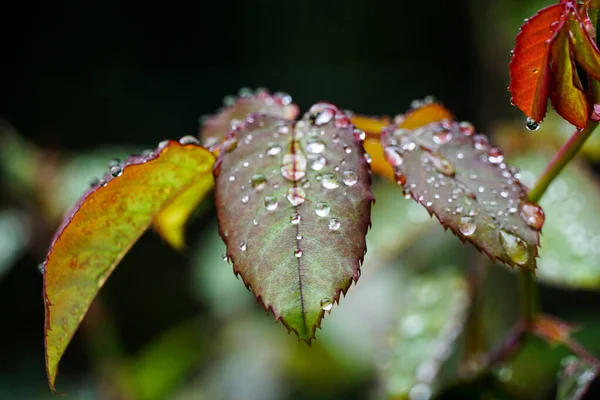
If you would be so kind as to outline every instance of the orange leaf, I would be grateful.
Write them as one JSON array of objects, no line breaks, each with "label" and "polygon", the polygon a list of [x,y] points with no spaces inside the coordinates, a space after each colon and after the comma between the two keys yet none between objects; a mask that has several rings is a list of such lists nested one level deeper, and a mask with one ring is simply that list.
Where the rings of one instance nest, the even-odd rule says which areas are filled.
[{"label": "orange leaf", "polygon": [[541,122],[546,114],[550,80],[549,68],[550,46],[556,34],[564,25],[563,17],[565,9],[565,4],[556,4],[543,9],[522,25],[520,33],[517,35],[513,58],[510,63],[510,75],[511,79],[509,90],[512,95],[512,103],[522,110],[525,115],[537,122]]},{"label": "orange leaf", "polygon": [[553,42],[551,48],[552,65],[551,76],[551,90],[550,95],[553,106],[559,115],[578,128],[582,129],[586,126],[590,113],[587,96],[583,89],[569,51],[569,43],[567,39],[567,33],[560,31]]},{"label": "orange leaf", "polygon": [[454,118],[451,112],[438,103],[431,103],[410,111],[406,114],[404,119],[398,126],[405,129],[416,129],[433,122],[440,122],[445,119],[453,120]]},{"label": "orange leaf", "polygon": [[559,343],[568,344],[571,340],[571,333],[577,329],[577,327],[560,320],[558,318],[547,315],[540,315],[533,321],[530,332],[550,343],[555,344]]},{"label": "orange leaf", "polygon": [[387,117],[372,117],[362,116],[358,115],[351,118],[351,122],[357,128],[362,130],[369,136],[379,137],[382,130],[389,125],[390,121]]},{"label": "orange leaf", "polygon": [[126,161],[124,167],[113,170],[99,183],[90,189],[67,215],[56,233],[44,264],[45,335],[47,374],[53,391],[59,361],[95,296],[119,262],[161,211],[189,189],[201,185],[205,194],[213,187],[212,167],[214,163],[214,157],[206,148],[193,144],[183,145],[174,141],[164,141],[150,156],[135,156]]}]

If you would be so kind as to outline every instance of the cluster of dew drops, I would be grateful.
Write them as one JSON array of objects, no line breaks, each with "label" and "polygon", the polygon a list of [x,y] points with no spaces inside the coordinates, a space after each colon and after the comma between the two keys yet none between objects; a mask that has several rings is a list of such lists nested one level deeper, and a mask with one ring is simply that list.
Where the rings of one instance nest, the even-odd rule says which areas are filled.
[{"label": "cluster of dew drops", "polygon": [[[396,182],[403,187],[405,198],[412,198],[412,192],[417,188],[416,182],[406,186],[407,180],[401,169],[405,152],[416,150],[417,145],[409,131],[398,128],[391,132],[392,136],[384,150],[387,161],[394,167]],[[519,190],[518,181],[518,171],[507,168],[501,149],[489,146],[487,139],[484,135],[475,134],[475,129],[470,122],[465,121],[458,123],[458,132],[472,138],[474,149],[482,152],[481,161],[495,165],[502,171],[502,176],[508,179],[508,183],[513,186],[513,191]],[[428,172],[434,170],[438,172],[437,178],[432,175],[426,182],[436,188],[444,184],[444,177],[453,177],[456,172],[454,166],[447,159],[433,151],[423,151],[422,166]],[[521,238],[501,228],[500,233],[500,240],[507,256],[518,265],[526,265],[529,261],[529,251],[526,242]],[[544,221],[544,215],[542,209],[536,204],[525,201],[520,206],[520,216],[530,227],[538,231],[542,228]],[[432,135],[433,142],[439,146],[447,144],[453,139],[452,127],[454,123],[450,121],[442,121]],[[474,217],[478,214],[474,209],[458,219],[458,229],[463,236],[471,237],[476,233],[477,225]],[[451,197],[447,199],[449,204],[455,202],[460,194],[466,194],[470,199],[475,200],[477,195],[461,188],[455,188]],[[429,208],[433,205],[433,201],[425,200],[428,190],[423,190],[422,194],[416,196],[415,199]],[[519,210],[512,205],[506,211],[498,210],[498,216],[514,214]],[[457,215],[463,213],[464,207],[458,206],[452,211],[451,207],[446,207],[445,211]],[[492,188],[492,194],[498,194],[501,198],[506,199],[510,197],[509,191],[503,190],[499,192]],[[495,206],[499,203],[495,200],[488,201],[483,199],[482,206]],[[535,130],[540,126],[528,120],[528,129]],[[461,152],[457,152],[456,156],[460,161],[466,156]],[[482,185],[476,190],[480,193],[484,193],[487,189]],[[477,174],[471,174],[469,178],[474,180],[478,178]],[[440,200],[440,195],[435,193],[434,198]],[[513,203],[514,199],[509,199],[508,203]],[[505,223],[509,220],[505,217]]]}]

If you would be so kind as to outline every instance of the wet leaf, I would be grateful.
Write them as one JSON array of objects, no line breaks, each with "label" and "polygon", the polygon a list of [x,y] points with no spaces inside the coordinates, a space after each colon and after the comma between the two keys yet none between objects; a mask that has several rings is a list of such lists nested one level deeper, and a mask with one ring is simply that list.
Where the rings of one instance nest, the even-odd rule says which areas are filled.
[{"label": "wet leaf", "polygon": [[257,114],[252,116],[226,139],[215,169],[216,183],[216,198],[220,233],[227,245],[227,254],[233,260],[234,271],[273,314],[302,339],[309,342],[324,315],[359,276],[359,266],[365,252],[365,236],[369,223],[372,197],[370,190],[371,177],[360,138],[362,132],[356,131],[345,114],[332,105],[321,103],[313,106],[303,119],[295,124],[288,120]]},{"label": "wet leaf", "polygon": [[[385,177],[394,181],[394,173],[392,168],[387,162],[380,140],[380,134],[389,124],[389,119],[384,117],[375,118],[375,117],[356,116],[351,118],[352,123],[359,129],[363,130],[366,134],[366,138],[363,143],[365,151],[370,155],[371,161],[371,169],[374,173]],[[431,123],[453,118],[452,114],[439,103],[428,103],[418,108],[412,109],[404,115],[400,115],[396,117],[396,124],[407,129],[414,129]]]},{"label": "wet leaf", "polygon": [[[553,182],[540,202],[547,217],[541,240],[540,258],[538,264],[537,276],[541,281],[555,285],[576,288],[600,290],[600,265],[598,261],[600,254],[600,218],[597,211],[600,207],[600,188],[591,173],[576,163],[571,163]],[[513,159],[512,162],[521,169],[521,181],[531,187],[553,156],[552,152],[532,150]]]},{"label": "wet leaf", "polygon": [[590,114],[587,96],[583,89],[577,73],[577,69],[570,55],[569,46],[566,32],[562,31],[557,33],[551,47],[552,61],[551,88],[550,95],[553,106],[559,115],[575,126],[581,129],[585,128]]},{"label": "wet leaf", "polygon": [[597,378],[600,372],[598,366],[592,364],[585,360],[572,356],[564,358],[561,362],[563,368],[559,376],[557,395],[557,400],[576,400],[583,399],[592,382]]},{"label": "wet leaf", "polygon": [[118,169],[114,168],[92,187],[66,215],[54,238],[44,264],[44,296],[46,307],[45,333],[47,370],[51,388],[54,389],[58,363],[91,302],[117,264],[151,223],[157,214],[190,186],[202,181],[207,193],[214,183],[211,172],[214,158],[206,149],[196,145],[183,145],[173,141],[164,141],[152,155],[131,157]]},{"label": "wet leaf", "polygon": [[200,131],[200,135],[203,145],[209,149],[214,150],[224,137],[236,126],[241,124],[245,121],[247,114],[256,113],[266,114],[287,119],[293,120],[297,117],[299,110],[296,104],[292,103],[292,97],[288,94],[279,92],[271,95],[266,89],[259,89],[254,92],[248,89],[241,89],[238,97],[228,96],[224,99],[224,103],[223,108],[219,109],[216,114],[203,122]]},{"label": "wet leaf", "polygon": [[402,315],[391,339],[391,349],[388,360],[384,364],[382,374],[386,394],[388,399],[427,399],[435,397],[441,390],[458,379],[457,350],[465,321],[469,304],[469,288],[467,280],[458,270],[450,267],[412,277],[402,304]]},{"label": "wet leaf", "polygon": [[573,51],[575,58],[581,67],[593,78],[600,80],[600,52],[597,47],[595,42],[584,28],[586,25],[593,29],[593,25],[587,16],[583,19],[577,12],[571,11],[568,16],[567,23],[569,30],[569,38],[572,45]]},{"label": "wet leaf", "polygon": [[405,193],[427,208],[429,212],[436,215],[442,225],[451,229],[461,240],[470,242],[493,259],[509,265],[535,269],[540,230],[544,221],[543,211],[536,205],[527,202],[525,190],[515,176],[516,171],[504,164],[504,157],[500,149],[489,145],[485,136],[475,135],[473,126],[467,122],[460,123],[445,121],[414,130],[390,127],[382,135],[382,141],[388,161],[394,168],[397,182],[403,186]]},{"label": "wet leaf", "polygon": [[564,4],[555,4],[541,10],[525,22],[516,38],[513,56],[510,63],[510,76],[511,80],[509,88],[512,95],[512,103],[522,110],[524,114],[538,123],[542,121],[546,113],[548,96],[550,91],[550,70],[549,66],[550,56],[550,45],[557,31],[564,27],[564,22],[561,18],[564,12]]}]

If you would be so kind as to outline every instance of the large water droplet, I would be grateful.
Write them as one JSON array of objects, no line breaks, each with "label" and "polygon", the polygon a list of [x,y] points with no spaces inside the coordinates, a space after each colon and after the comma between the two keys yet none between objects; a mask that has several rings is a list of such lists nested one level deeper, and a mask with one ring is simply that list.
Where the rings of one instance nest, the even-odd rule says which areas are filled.
[{"label": "large water droplet", "polygon": [[498,164],[504,161],[504,157],[501,149],[497,147],[493,147],[488,150],[488,161],[493,164]]},{"label": "large water droplet", "polygon": [[302,257],[303,253],[303,251],[299,248],[298,248],[294,251],[294,255],[297,259],[298,258]]},{"label": "large water droplet", "polygon": [[439,145],[444,145],[448,143],[452,138],[452,133],[450,130],[441,126],[434,132],[432,137],[434,142]]},{"label": "large water droplet", "polygon": [[121,175],[123,173],[123,169],[122,168],[120,165],[118,165],[110,167],[110,173],[113,177],[117,177]]},{"label": "large water droplet", "polygon": [[463,121],[459,123],[459,128],[462,133],[467,136],[471,136],[475,133],[475,129],[472,123],[467,121]]},{"label": "large water droplet", "polygon": [[447,159],[440,155],[426,152],[424,155],[433,165],[438,171],[447,176],[454,176],[455,172],[454,168],[450,162]]},{"label": "large water droplet", "polygon": [[526,128],[531,131],[536,131],[539,129],[540,125],[530,117],[527,117],[526,122]]},{"label": "large water droplet", "polygon": [[306,146],[306,150],[310,153],[314,153],[316,154],[321,153],[324,151],[325,147],[325,143],[321,140],[317,138],[311,138],[313,139],[309,139]]},{"label": "large water droplet", "polygon": [[330,218],[328,222],[328,226],[330,230],[335,231],[337,231],[340,227],[341,225],[339,219],[335,218]]},{"label": "large water droplet", "polygon": [[179,143],[182,145],[187,145],[191,144],[200,145],[200,141],[195,137],[191,135],[187,135],[185,136],[184,136],[179,139]]},{"label": "large water droplet", "polygon": [[330,298],[324,298],[320,300],[320,305],[323,311],[329,311],[332,309],[333,305],[333,303]]},{"label": "large water droplet", "polygon": [[241,242],[239,246],[239,247],[242,252],[246,251],[247,247],[247,244],[245,242]]},{"label": "large water droplet", "polygon": [[321,182],[322,186],[327,189],[334,189],[338,187],[339,187],[339,182],[334,174],[328,173],[323,175]]},{"label": "large water droplet", "polygon": [[310,168],[313,170],[317,171],[322,169],[326,164],[326,159],[323,155],[319,154],[308,154],[308,159],[310,163]]},{"label": "large water droplet", "polygon": [[287,196],[288,201],[294,206],[298,206],[304,202],[306,198],[306,194],[304,190],[302,188],[298,187],[292,187],[288,189]]},{"label": "large water droplet", "polygon": [[320,217],[325,217],[329,214],[330,210],[330,208],[327,204],[323,202],[320,202],[315,205],[315,210],[316,214]]},{"label": "large water droplet", "polygon": [[265,186],[267,182],[266,177],[262,174],[253,174],[250,180],[252,182],[250,182],[253,188],[258,191],[262,190]]},{"label": "large water droplet", "polygon": [[400,166],[403,162],[403,159],[399,151],[396,147],[386,147],[384,152],[385,154],[386,159],[388,162],[392,167],[396,167]]},{"label": "large water droplet", "polygon": [[357,175],[354,171],[350,170],[347,170],[343,172],[343,183],[348,186],[352,186],[356,184],[358,180],[358,176]]},{"label": "large water droplet", "polygon": [[475,233],[477,227],[473,218],[466,216],[460,218],[459,227],[460,232],[465,236],[469,236]]},{"label": "large water droplet", "polygon": [[288,153],[284,155],[281,168],[281,172],[283,176],[287,179],[291,181],[297,181],[301,179],[305,176],[307,164],[306,157],[301,153],[298,152],[294,153]]},{"label": "large water droplet", "polygon": [[267,154],[271,156],[275,156],[279,154],[280,153],[282,149],[280,145],[276,144],[270,144],[267,149]]},{"label": "large water droplet", "polygon": [[545,219],[545,215],[542,209],[539,205],[529,202],[525,202],[521,207],[521,211],[520,215],[530,227],[537,230],[541,230],[543,226]]},{"label": "large water droplet", "polygon": [[264,200],[264,204],[267,210],[272,211],[276,209],[278,205],[278,201],[276,197],[272,196],[266,196]]},{"label": "large water droplet", "polygon": [[335,114],[335,110],[329,107],[327,107],[322,110],[311,115],[310,118],[311,123],[317,126],[321,126],[326,124],[331,121]]},{"label": "large water droplet", "polygon": [[529,260],[529,250],[527,245],[523,239],[501,229],[500,233],[500,237],[502,245],[507,256],[516,264],[521,266],[526,265]]}]

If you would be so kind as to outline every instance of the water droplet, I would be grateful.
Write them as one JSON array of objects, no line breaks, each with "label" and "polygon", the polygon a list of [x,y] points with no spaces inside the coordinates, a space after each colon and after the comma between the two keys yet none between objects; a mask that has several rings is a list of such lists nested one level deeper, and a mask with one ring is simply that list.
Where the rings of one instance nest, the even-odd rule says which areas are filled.
[{"label": "water droplet", "polygon": [[184,136],[179,139],[179,143],[182,145],[187,145],[191,144],[200,145],[200,141],[195,137],[191,135],[187,135],[185,136]]},{"label": "water droplet", "polygon": [[303,236],[299,234],[296,236],[296,240],[302,240],[303,238]]},{"label": "water droplet", "polygon": [[459,128],[461,132],[462,133],[467,136],[471,136],[475,133],[475,129],[472,123],[467,121],[463,121],[459,123]]},{"label": "water droplet", "polygon": [[368,153],[364,153],[364,158],[369,165],[372,161],[372,158]]},{"label": "water droplet", "polygon": [[316,113],[313,113],[310,117],[310,119],[311,123],[317,126],[321,126],[326,124],[331,121],[335,114],[335,110],[329,107],[327,107],[322,110]]},{"label": "water droplet", "polygon": [[333,305],[333,303],[330,298],[324,298],[320,300],[320,305],[323,311],[329,311],[332,309]]},{"label": "water droplet", "polygon": [[359,129],[355,128],[353,132],[354,132],[355,137],[357,137],[360,141],[364,141],[366,137],[366,133],[363,131]]},{"label": "water droplet", "polygon": [[403,159],[397,147],[386,147],[384,152],[385,154],[386,159],[388,162],[392,167],[396,167],[400,166],[403,162]]},{"label": "water droplet", "polygon": [[299,248],[298,248],[294,251],[294,255],[297,259],[298,258],[302,257],[303,253],[303,251]]},{"label": "water droplet", "polygon": [[278,205],[278,200],[273,196],[266,196],[264,200],[264,204],[267,210],[272,211],[276,209]]},{"label": "water droplet", "polygon": [[292,187],[288,189],[287,196],[288,201],[293,205],[291,206],[298,206],[304,202],[306,198],[306,194],[304,190],[302,188],[298,187]]},{"label": "water droplet", "polygon": [[486,150],[489,146],[488,140],[486,136],[477,134],[473,138],[473,147],[477,150],[482,151]]},{"label": "water droplet", "polygon": [[501,163],[504,159],[504,157],[501,149],[497,147],[493,147],[488,150],[488,158],[489,162],[493,164],[497,164]]},{"label": "water droplet", "polygon": [[474,233],[475,233],[477,227],[473,219],[473,218],[465,216],[460,218],[459,227],[460,232],[465,236],[470,236]]},{"label": "water droplet", "polygon": [[346,154],[350,154],[352,151],[351,147],[347,145],[344,145],[343,147],[344,151]]},{"label": "water droplet", "polygon": [[335,231],[337,231],[340,227],[340,221],[336,218],[330,218],[328,222],[328,226],[330,230]]},{"label": "water droplet", "polygon": [[356,184],[358,180],[358,176],[357,175],[354,171],[350,170],[347,170],[343,172],[343,183],[348,186],[352,186]]},{"label": "water droplet", "polygon": [[222,256],[223,261],[228,262],[229,260],[229,258],[226,253],[223,253]]},{"label": "water droplet", "polygon": [[438,171],[447,176],[454,176],[455,172],[454,168],[450,162],[447,159],[440,155],[426,152],[423,156],[428,159],[434,166]]},{"label": "water droplet", "polygon": [[545,219],[545,215],[542,209],[539,205],[529,202],[525,202],[521,207],[521,211],[520,215],[530,227],[537,230],[541,230],[544,224]]},{"label": "water droplet", "polygon": [[322,169],[326,164],[326,159],[323,155],[319,154],[310,154],[308,155],[308,159],[310,162],[310,168],[313,170],[317,171]]},{"label": "water droplet", "polygon": [[301,153],[298,152],[294,153],[288,153],[284,155],[281,168],[281,172],[283,176],[287,179],[291,181],[297,181],[301,179],[305,176],[307,164],[306,157]]},{"label": "water droplet", "polygon": [[290,222],[295,225],[299,224],[301,220],[301,217],[298,213],[294,213],[290,218]]},{"label": "water droplet", "polygon": [[436,144],[440,145],[444,145],[448,143],[452,138],[453,136],[451,131],[440,126],[433,134],[433,140]]},{"label": "water droplet", "polygon": [[406,182],[406,177],[403,173],[399,172],[395,172],[394,177],[396,181],[397,184],[401,186],[404,186]]},{"label": "water droplet", "polygon": [[485,187],[483,186],[479,186],[477,190],[478,190],[479,193],[484,193],[485,191]]},{"label": "water droplet", "polygon": [[118,166],[112,166],[110,169],[110,173],[113,177],[117,177],[121,175],[123,172],[123,170],[120,165],[116,165]]},{"label": "water droplet", "polygon": [[255,174],[251,176],[250,182],[253,188],[258,191],[262,190],[265,186],[267,182],[266,177],[262,174]]},{"label": "water droplet", "polygon": [[254,224],[252,225],[256,225],[255,226],[259,224],[258,220],[257,219],[253,219],[252,223]]},{"label": "water droplet", "polygon": [[334,189],[338,187],[339,187],[339,183],[335,175],[330,173],[326,173],[322,177],[321,183],[324,188],[329,189]]},{"label": "water droplet", "polygon": [[409,198],[410,200],[412,196],[410,190],[405,188],[403,190],[403,197],[408,200]]},{"label": "water droplet", "polygon": [[411,137],[403,136],[400,140],[401,147],[403,151],[412,151],[417,148],[416,147],[416,143],[410,138]]},{"label": "water droplet", "polygon": [[524,240],[516,236],[511,233],[501,230],[500,233],[500,237],[502,245],[507,256],[516,264],[521,266],[526,265],[529,260],[529,250],[527,245]]},{"label": "water droplet", "polygon": [[526,122],[526,128],[531,131],[536,131],[539,129],[540,125],[530,117],[527,117]]},{"label": "water droplet", "polygon": [[323,152],[325,148],[325,143],[321,140],[317,138],[313,138],[308,140],[308,142],[306,146],[306,150],[310,153],[318,154]]},{"label": "water droplet", "polygon": [[243,195],[241,199],[242,203],[248,203],[249,199],[250,198],[246,195]]},{"label": "water droplet", "polygon": [[239,246],[239,247],[242,252],[245,251],[246,251],[247,247],[247,244],[245,242],[241,242]]},{"label": "water droplet", "polygon": [[229,176],[228,180],[232,182],[235,181],[235,177],[236,176],[232,175],[230,176]]},{"label": "water droplet", "polygon": [[320,202],[316,204],[315,209],[316,214],[320,217],[326,217],[329,213],[330,212],[330,208],[327,204],[323,202]]},{"label": "water droplet", "polygon": [[165,148],[169,145],[169,140],[165,140],[158,143],[158,147],[159,151],[164,149]]},{"label": "water droplet", "polygon": [[38,268],[39,272],[43,275],[44,273],[45,267],[43,262],[38,264]]},{"label": "water droplet", "polygon": [[282,149],[280,145],[276,144],[270,144],[267,149],[267,154],[271,156],[275,156],[279,154],[280,153]]}]

